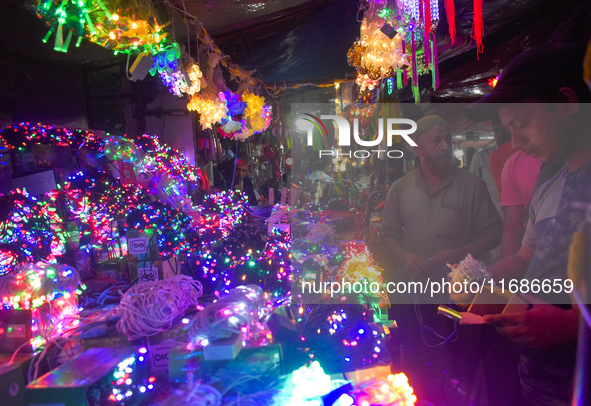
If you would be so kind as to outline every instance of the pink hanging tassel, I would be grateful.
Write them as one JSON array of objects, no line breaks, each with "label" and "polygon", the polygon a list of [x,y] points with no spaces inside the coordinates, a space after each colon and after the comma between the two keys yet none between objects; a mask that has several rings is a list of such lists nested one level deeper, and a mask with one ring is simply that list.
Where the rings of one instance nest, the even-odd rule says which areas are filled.
[{"label": "pink hanging tassel", "polygon": [[483,9],[483,0],[473,0],[474,8],[474,19],[471,36],[476,42],[477,46],[477,57],[479,60],[479,54],[483,52],[483,40],[484,32],[482,11]]},{"label": "pink hanging tassel", "polygon": [[439,86],[438,62],[437,50],[436,37],[434,33],[433,35],[432,46],[432,60],[433,62],[432,67],[433,83],[433,87],[435,91]]},{"label": "pink hanging tassel", "polygon": [[455,43],[456,36],[455,13],[455,7],[454,0],[444,0],[445,8],[446,9],[447,21],[449,29],[449,33],[451,40],[451,44]]},{"label": "pink hanging tassel", "polygon": [[424,12],[425,32],[427,33],[431,33],[433,32],[432,27],[430,4],[430,0],[423,0],[424,8]]},{"label": "pink hanging tassel", "polygon": [[414,31],[412,34],[412,43],[411,47],[412,55],[412,82],[413,86],[417,86],[418,82],[417,67],[417,57],[416,53],[415,36]]}]

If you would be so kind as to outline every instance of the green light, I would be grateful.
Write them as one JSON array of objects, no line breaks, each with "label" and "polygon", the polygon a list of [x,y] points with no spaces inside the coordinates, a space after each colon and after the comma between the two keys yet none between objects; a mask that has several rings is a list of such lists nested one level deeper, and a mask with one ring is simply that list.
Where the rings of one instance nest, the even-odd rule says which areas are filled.
[{"label": "green light", "polygon": [[249,266],[253,267],[254,265],[255,267],[255,262],[253,261],[249,261]]},{"label": "green light", "polygon": [[[49,30],[48,32],[42,41],[43,43],[47,43],[48,40],[53,32],[53,30]],[[19,149],[20,151],[20,148]]]}]

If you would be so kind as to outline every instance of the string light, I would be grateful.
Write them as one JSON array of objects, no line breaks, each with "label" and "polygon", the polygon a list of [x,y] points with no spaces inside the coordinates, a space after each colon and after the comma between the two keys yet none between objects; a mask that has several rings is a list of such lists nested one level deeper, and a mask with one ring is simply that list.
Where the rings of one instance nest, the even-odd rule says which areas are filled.
[{"label": "string light", "polygon": [[[15,251],[3,250],[1,262],[6,266],[13,264],[15,260],[31,262],[46,260],[54,261],[54,254],[60,254],[63,249],[63,240],[55,234],[52,225],[52,218],[44,205],[39,203],[37,199],[26,192],[18,189],[10,194],[0,196],[0,206],[3,210],[0,214],[0,243],[10,245]],[[51,214],[57,217],[56,213]]]},{"label": "string light", "polygon": [[3,276],[0,280],[0,294],[3,309],[24,310],[32,310],[32,321],[31,332],[33,337],[30,342],[34,350],[44,344],[47,339],[59,336],[69,329],[77,325],[79,311],[77,297],[87,287],[80,282],[80,277],[75,268],[64,265],[39,262],[35,264],[29,263],[20,265],[13,274]]},{"label": "string light", "polygon": [[181,211],[161,202],[154,202],[139,205],[128,213],[127,218],[127,230],[133,229],[137,230],[148,238],[155,238],[159,248],[160,255],[163,257],[169,257],[185,251],[189,248],[187,242],[185,235],[189,230],[191,222],[191,218]]},{"label": "string light", "polygon": [[189,86],[186,81],[180,83],[180,92],[184,93],[191,96],[200,91],[201,89],[201,79],[203,75],[200,69],[198,64],[192,63],[186,71],[190,82]]},{"label": "string light", "polygon": [[198,300],[203,294],[202,284],[185,275],[177,275],[162,281],[143,282],[133,286],[122,296],[120,303],[116,310],[117,315],[121,317],[117,323],[117,330],[121,333],[127,335],[130,342],[141,337],[150,336],[169,329],[175,319],[183,314],[192,305],[198,305]]},{"label": "string light", "polygon": [[110,393],[108,397],[110,402],[121,404],[137,401],[137,398],[145,393],[153,390],[156,377],[151,376],[147,378],[144,377],[142,372],[146,369],[144,365],[148,350],[144,347],[140,347],[139,354],[131,356],[118,363],[112,375],[110,386]]},{"label": "string light", "polygon": [[200,115],[199,120],[203,129],[207,128],[211,128],[214,123],[221,122],[226,117],[228,110],[225,102],[221,101],[218,96],[205,95],[201,94],[197,94],[192,96],[187,106],[189,111],[196,111]]}]

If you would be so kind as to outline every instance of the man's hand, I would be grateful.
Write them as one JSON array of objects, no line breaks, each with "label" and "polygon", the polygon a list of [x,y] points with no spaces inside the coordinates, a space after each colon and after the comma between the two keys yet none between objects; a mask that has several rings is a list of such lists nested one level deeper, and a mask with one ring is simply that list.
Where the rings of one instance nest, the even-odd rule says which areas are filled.
[{"label": "man's hand", "polygon": [[484,320],[488,323],[497,325],[500,332],[519,345],[536,348],[543,348],[551,346],[563,344],[577,339],[579,319],[578,313],[572,309],[562,309],[556,306],[548,304],[541,304],[533,306],[530,310],[519,312],[484,316]]},{"label": "man's hand", "polygon": [[424,258],[418,255],[409,253],[405,260],[404,265],[407,272],[412,275],[421,273],[426,271],[426,262]]},{"label": "man's hand", "polygon": [[442,250],[433,255],[428,261],[428,268],[433,269],[440,269],[444,268],[448,264],[455,264],[459,262],[464,259],[462,255],[456,250],[445,249],[447,250]]}]

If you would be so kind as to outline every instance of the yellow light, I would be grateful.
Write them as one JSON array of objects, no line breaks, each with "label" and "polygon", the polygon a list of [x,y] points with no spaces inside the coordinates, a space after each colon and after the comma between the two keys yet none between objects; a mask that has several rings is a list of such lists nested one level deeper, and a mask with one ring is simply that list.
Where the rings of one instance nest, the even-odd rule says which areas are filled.
[{"label": "yellow light", "polygon": [[118,21],[119,19],[119,15],[117,14],[113,14],[111,17],[112,20],[114,21]]},{"label": "yellow light", "polygon": [[112,30],[109,34],[109,38],[112,40],[116,39],[116,35]]},{"label": "yellow light", "polygon": [[335,89],[339,89],[340,88],[340,84],[341,83],[337,82],[335,84]]},{"label": "yellow light", "polygon": [[131,28],[133,29],[137,29],[138,27],[137,23],[135,21],[133,24],[132,22]]}]

